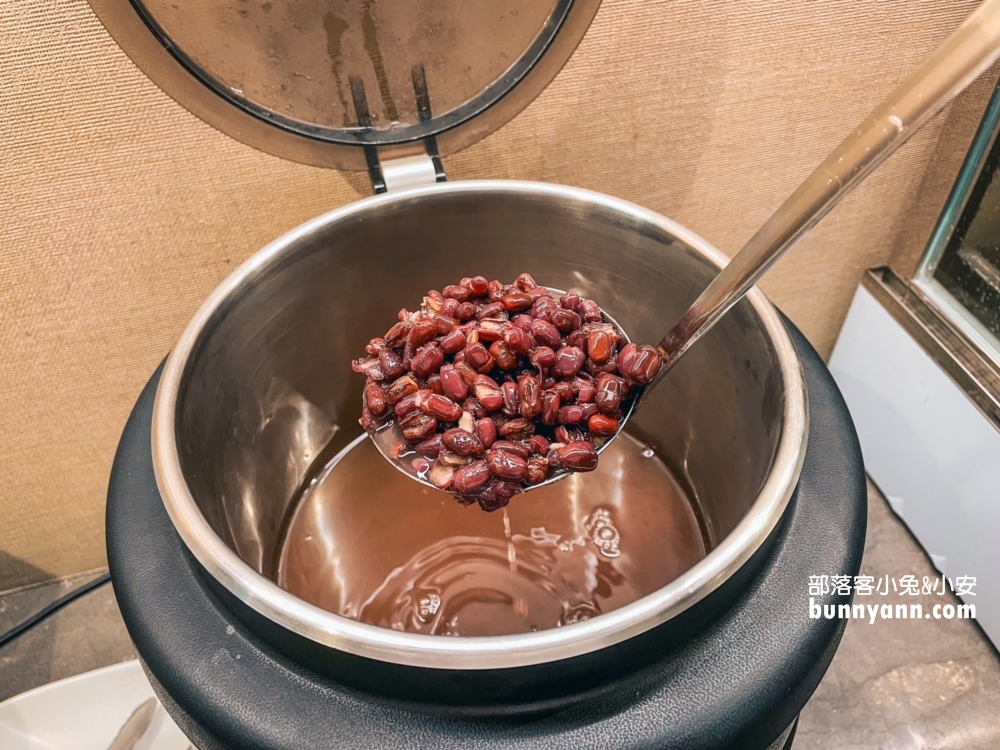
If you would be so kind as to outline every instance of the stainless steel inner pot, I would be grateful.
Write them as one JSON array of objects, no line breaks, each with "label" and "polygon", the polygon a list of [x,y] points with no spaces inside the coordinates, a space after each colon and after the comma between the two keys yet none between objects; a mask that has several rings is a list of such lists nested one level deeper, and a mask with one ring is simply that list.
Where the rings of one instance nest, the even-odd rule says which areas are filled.
[{"label": "stainless steel inner pot", "polygon": [[182,539],[207,572],[236,597],[275,623],[315,642],[360,656],[403,665],[456,670],[493,669],[541,664],[593,652],[649,630],[695,604],[723,583],[759,548],[779,521],[797,481],[806,446],[807,408],[800,365],[781,319],[759,291],[753,290],[667,375],[632,421],[695,493],[717,545],[699,564],[665,587],[629,605],[587,621],[540,632],[499,637],[452,638],[404,633],[367,625],[324,611],[279,588],[264,575],[273,563],[280,526],[313,460],[329,442],[344,446],[360,434],[360,380],[349,368],[369,339],[391,325],[400,306],[413,305],[426,291],[468,274],[509,279],[526,270],[547,286],[576,290],[604,306],[636,341],[657,341],[724,263],[724,256],[698,236],[662,216],[602,194],[549,184],[507,181],[459,181],[367,198],[305,223],[255,254],[214,291],[188,326],[165,364],[154,407],[152,447],[157,484],[168,512]]}]

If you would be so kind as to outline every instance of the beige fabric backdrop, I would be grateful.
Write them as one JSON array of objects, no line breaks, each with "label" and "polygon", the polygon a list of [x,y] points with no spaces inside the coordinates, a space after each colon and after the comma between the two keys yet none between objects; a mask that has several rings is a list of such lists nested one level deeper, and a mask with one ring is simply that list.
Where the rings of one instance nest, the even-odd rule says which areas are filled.
[{"label": "beige fabric backdrop", "polygon": [[[200,302],[231,269],[264,243],[304,220],[365,193],[366,180],[286,162],[255,151],[213,130],[175,104],[133,66],[82,0],[0,0],[0,590],[104,565],[103,513],[108,474],[120,432],[138,392]],[[496,135],[445,162],[450,178],[497,176],[562,182],[592,188],[641,203],[682,222],[731,254],[842,136],[973,9],[975,0],[836,0],[804,2],[800,0],[607,0],[573,60],[540,99]],[[939,208],[990,90],[982,81],[948,122],[942,115],[825,221],[769,278],[763,287],[827,354],[862,270],[897,253],[911,264]],[[924,168],[933,157],[937,172],[930,177]]]}]

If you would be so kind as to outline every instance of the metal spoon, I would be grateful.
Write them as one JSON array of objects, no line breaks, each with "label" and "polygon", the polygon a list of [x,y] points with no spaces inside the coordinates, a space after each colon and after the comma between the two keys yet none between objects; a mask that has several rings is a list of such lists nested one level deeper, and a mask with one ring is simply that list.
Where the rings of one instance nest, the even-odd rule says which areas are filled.
[{"label": "metal spoon", "polygon": [[[662,368],[640,397],[623,406],[619,432],[596,447],[599,453],[619,434],[647,394],[699,338],[709,331],[720,318],[751,289],[773,264],[866,177],[928,121],[1000,57],[1000,0],[986,0],[925,62],[890,94],[855,131],[850,134],[779,208],[715,278],[656,346],[664,358]],[[375,443],[391,463],[405,473],[433,486],[428,480],[400,462],[389,452],[398,444],[378,437],[381,432],[374,435]],[[542,483],[525,488],[526,491],[552,483],[567,476],[569,472],[557,471]],[[606,321],[613,323],[625,342],[629,340],[621,326],[605,313]]]}]

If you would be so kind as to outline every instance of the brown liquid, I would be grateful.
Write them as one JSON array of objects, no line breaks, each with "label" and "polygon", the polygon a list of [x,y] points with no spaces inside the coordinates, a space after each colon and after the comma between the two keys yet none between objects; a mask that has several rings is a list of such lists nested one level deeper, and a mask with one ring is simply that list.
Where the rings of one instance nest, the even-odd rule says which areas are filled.
[{"label": "brown liquid", "polygon": [[366,437],[336,456],[304,494],[290,523],[279,557],[277,583],[294,594],[326,610],[382,627],[438,635],[484,636],[529,632],[577,622],[628,604],[672,581],[705,556],[706,547],[694,510],[682,487],[650,449],[624,433],[604,451],[596,472],[573,475],[559,482],[513,498],[506,511],[487,514],[476,506],[462,507],[449,495],[420,485],[390,466]]}]

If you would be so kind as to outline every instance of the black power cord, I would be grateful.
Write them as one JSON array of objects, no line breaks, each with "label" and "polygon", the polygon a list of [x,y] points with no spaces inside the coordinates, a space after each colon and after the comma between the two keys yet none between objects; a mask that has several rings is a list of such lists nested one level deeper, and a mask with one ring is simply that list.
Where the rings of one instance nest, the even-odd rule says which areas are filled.
[{"label": "black power cord", "polygon": [[24,632],[40,622],[65,605],[86,593],[102,585],[110,580],[110,573],[105,573],[82,585],[49,604],[22,622],[0,635],[0,648]]}]

